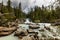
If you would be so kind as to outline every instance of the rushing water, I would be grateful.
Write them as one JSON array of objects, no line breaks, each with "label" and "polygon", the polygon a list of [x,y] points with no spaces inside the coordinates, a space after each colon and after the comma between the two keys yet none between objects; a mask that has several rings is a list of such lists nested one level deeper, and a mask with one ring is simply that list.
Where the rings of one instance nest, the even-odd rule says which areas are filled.
[{"label": "rushing water", "polygon": [[[33,30],[40,33],[37,35],[41,36],[43,33],[47,38],[49,36],[54,38],[53,34],[56,33],[54,34],[58,35],[57,37],[56,35],[56,37],[60,38],[60,37],[59,37],[58,33],[56,32],[57,28],[53,27],[52,27],[50,23],[39,23],[39,25],[40,29],[43,29],[44,29],[44,32],[37,31],[40,30],[38,29]],[[3,37],[0,37],[0,40],[18,40],[18,37],[15,37],[13,32],[11,35]],[[29,25],[27,24],[18,24],[18,28],[19,26],[21,28],[27,30],[25,29],[29,29]],[[50,31],[45,29],[44,27],[45,26],[50,27],[51,31],[50,33]],[[25,23],[30,23],[30,22],[27,18]],[[32,22],[31,21],[31,23],[32,23]],[[21,27],[21,26],[22,26],[23,27]]]}]

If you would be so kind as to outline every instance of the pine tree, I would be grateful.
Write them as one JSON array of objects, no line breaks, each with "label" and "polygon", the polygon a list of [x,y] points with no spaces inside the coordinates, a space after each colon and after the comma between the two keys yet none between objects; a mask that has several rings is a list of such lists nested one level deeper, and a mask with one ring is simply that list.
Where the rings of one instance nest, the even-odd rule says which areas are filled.
[{"label": "pine tree", "polygon": [[1,12],[2,14],[4,10],[3,7],[3,0],[2,3],[1,8]]},{"label": "pine tree", "polygon": [[18,14],[19,18],[19,19],[23,16],[22,13],[21,7],[21,3],[19,3],[19,7],[18,12],[19,16]]},{"label": "pine tree", "polygon": [[12,1],[8,0],[7,5],[8,11],[11,12],[12,11],[11,8],[11,2]]}]

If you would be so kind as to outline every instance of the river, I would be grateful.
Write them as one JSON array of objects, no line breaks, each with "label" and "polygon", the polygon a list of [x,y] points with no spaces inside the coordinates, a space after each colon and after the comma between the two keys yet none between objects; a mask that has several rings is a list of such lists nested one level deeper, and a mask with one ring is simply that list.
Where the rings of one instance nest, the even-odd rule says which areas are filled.
[{"label": "river", "polygon": [[[18,37],[15,37],[13,32],[12,34],[8,36],[0,37],[0,40],[19,40]],[[43,29],[46,31],[42,33],[44,34],[44,35],[53,37],[55,37],[51,35],[53,35],[53,33],[48,31],[49,30]],[[30,29],[27,27],[30,25],[24,24],[20,24],[18,25],[23,27],[22,28],[26,30],[26,29]],[[53,32],[56,32],[56,29],[52,27],[50,28],[53,29]],[[34,30],[39,32],[39,35],[43,35],[38,31],[38,29]],[[39,27],[41,28],[45,28],[43,27],[42,23],[39,24],[42,25],[42,26]],[[45,23],[44,22],[44,24],[45,24]],[[50,35],[49,36],[49,34],[50,34]],[[60,38],[60,37],[59,36],[59,38]]]},{"label": "river", "polygon": [[[19,40],[18,37],[15,37],[13,32],[12,34],[7,36],[1,37],[0,36],[0,40]],[[27,27],[30,25],[24,24],[20,24],[18,25],[23,27],[22,28],[26,30],[26,29],[30,29]],[[37,30],[36,30],[34,31],[39,31]]]},{"label": "river", "polygon": [[18,40],[18,37],[15,37],[13,32],[12,34],[8,36],[0,37],[0,40]]},{"label": "river", "polygon": [[[44,24],[46,26],[48,26],[52,29],[50,30],[54,30],[52,31],[56,33],[54,34],[58,33],[56,32],[56,28],[55,27],[51,27],[51,24],[49,23],[39,23],[40,27],[40,28],[46,30],[44,32],[41,33],[41,32],[38,31],[40,29],[33,30],[36,31],[37,31],[40,33],[37,35],[43,35],[41,34],[43,33],[45,36],[48,36],[54,37],[52,32],[49,31],[44,28]],[[15,37],[13,32],[12,34],[7,36],[1,37],[0,36],[0,40],[19,40],[18,37]],[[18,26],[22,26],[22,28],[26,30],[27,29],[29,29],[28,25],[29,26],[28,24],[18,24]],[[31,23],[27,20],[28,21],[24,23],[29,23],[27,22]],[[60,38],[59,35],[58,37]],[[51,35],[49,35],[49,34],[50,34]]]}]

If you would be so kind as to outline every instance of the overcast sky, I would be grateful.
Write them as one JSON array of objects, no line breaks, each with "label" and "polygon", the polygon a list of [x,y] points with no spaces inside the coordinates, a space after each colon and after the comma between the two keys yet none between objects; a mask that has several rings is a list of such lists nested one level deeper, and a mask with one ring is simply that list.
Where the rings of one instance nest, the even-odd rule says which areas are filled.
[{"label": "overcast sky", "polygon": [[[28,11],[30,8],[35,6],[36,5],[41,7],[42,5],[47,6],[56,1],[54,0],[10,0],[14,3],[11,5],[18,6],[18,3],[21,2],[22,4],[22,8],[24,11]],[[7,2],[7,0],[3,0],[4,3],[5,6]],[[0,0],[0,4],[2,1],[2,0]]]}]

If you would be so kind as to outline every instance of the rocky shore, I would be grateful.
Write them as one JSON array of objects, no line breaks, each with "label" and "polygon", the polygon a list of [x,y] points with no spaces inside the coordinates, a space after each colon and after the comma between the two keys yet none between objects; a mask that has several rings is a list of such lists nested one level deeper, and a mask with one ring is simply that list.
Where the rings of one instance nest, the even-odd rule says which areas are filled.
[{"label": "rocky shore", "polygon": [[9,27],[11,28],[7,27],[0,27],[0,38],[2,36],[6,36],[11,34],[15,31],[18,29],[15,27]]},{"label": "rocky shore", "polygon": [[[57,33],[57,27],[49,26],[43,26],[45,27],[42,26],[41,28],[40,24],[38,27],[40,28],[35,27],[35,29],[34,26],[32,26],[34,29],[31,28],[25,30],[25,29],[20,27],[17,31],[16,31],[14,36],[16,36],[21,40],[60,40],[60,34]],[[28,25],[28,27],[29,27],[29,26]]]},{"label": "rocky shore", "polygon": [[0,37],[3,36],[1,37],[9,35],[16,31],[18,28],[19,27],[17,27],[20,22],[17,18],[15,21],[9,21],[5,23],[6,22],[2,22],[0,26]]}]

